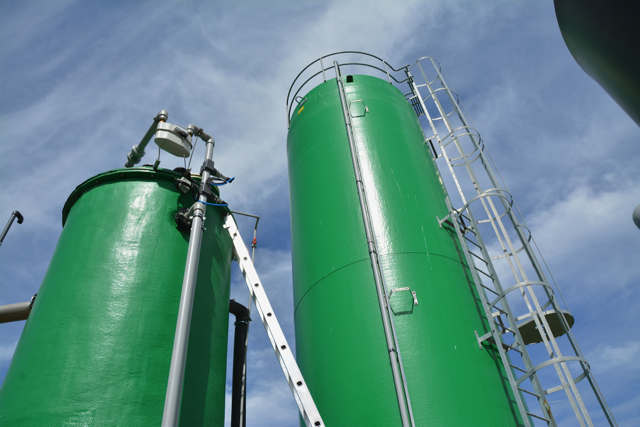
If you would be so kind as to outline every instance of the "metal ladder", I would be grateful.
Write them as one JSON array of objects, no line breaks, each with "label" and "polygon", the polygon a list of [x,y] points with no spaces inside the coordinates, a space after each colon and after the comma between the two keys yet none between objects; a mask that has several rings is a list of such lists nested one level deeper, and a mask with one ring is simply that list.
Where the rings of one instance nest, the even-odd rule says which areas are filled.
[{"label": "metal ladder", "polygon": [[262,284],[255,269],[248,251],[241,237],[236,222],[231,214],[225,217],[224,227],[228,232],[232,240],[234,249],[234,256],[238,263],[247,284],[251,297],[263,323],[274,350],[298,407],[301,415],[308,427],[321,427],[325,426],[309,390],[272,308]]},{"label": "metal ladder", "polygon": [[[462,218],[466,218],[471,223],[470,218],[452,208],[448,197],[446,201],[450,213],[442,219],[438,219],[441,229],[443,223],[448,222],[455,231],[469,268],[489,326],[490,331],[481,336],[474,330],[480,349],[483,349],[482,343],[486,341],[493,343],[499,354],[525,427],[532,427],[529,417],[533,417],[546,422],[551,426],[556,426],[555,421],[548,407],[541,403],[541,407],[546,411],[541,415],[530,412],[522,398],[521,391],[536,397],[539,401],[544,398],[544,393],[536,375],[532,379],[534,388],[533,392],[523,388],[514,376],[516,370],[526,373],[527,372],[513,364],[507,353],[511,350],[520,354],[527,367],[533,367],[515,320],[509,309],[504,310],[487,301],[486,290],[498,295],[495,291],[482,283],[479,273],[490,279],[500,288],[497,276],[490,263],[486,262],[484,258],[486,249],[482,243],[475,242],[465,235],[471,232],[475,238],[481,239],[474,229],[465,225]],[[510,345],[504,342],[502,336],[508,333],[513,333],[514,343]],[[475,245],[479,250],[483,251],[483,258],[469,250],[469,244]],[[477,267],[475,260],[478,260],[486,266],[487,271]],[[501,315],[507,316],[508,327],[504,325]],[[502,304],[508,304],[505,299]]]},{"label": "metal ladder", "polygon": [[[594,426],[576,384],[586,377],[610,426],[617,425],[590,371],[590,367],[578,346],[570,329],[570,312],[561,309],[530,243],[532,237],[527,227],[520,222],[514,210],[515,204],[508,191],[502,187],[495,174],[479,133],[467,119],[457,95],[447,82],[437,61],[428,57],[422,58],[406,71],[410,91],[406,96],[419,118],[424,116],[427,122],[423,129],[434,134],[424,142],[429,142],[435,158],[443,157],[462,207],[455,208],[447,196],[446,203],[449,211],[443,219],[438,218],[441,228],[445,221],[450,223],[456,233],[470,270],[489,325],[487,333],[476,334],[480,348],[486,340],[496,344],[525,425],[531,426],[534,417],[552,427],[557,426],[545,396],[564,389],[580,427]],[[528,335],[529,343],[543,342],[547,360],[535,364],[520,330],[527,324],[536,335],[533,340]],[[554,366],[560,384],[547,390],[542,387],[538,374],[541,369]],[[534,396],[540,405],[541,416],[528,411],[521,392]],[[555,338],[564,336],[568,342],[567,356],[563,354]],[[427,60],[433,67],[430,80],[422,66],[421,60]],[[410,71],[415,66],[422,76],[421,84],[416,83]],[[524,315],[515,318],[509,302],[524,310]],[[574,378],[568,366],[570,362],[582,372]],[[543,290],[545,299],[540,300],[533,287]],[[508,351],[518,354],[520,360],[509,360]],[[524,381],[530,380],[533,391],[524,388]],[[500,263],[504,268],[499,275],[494,263]],[[433,141],[440,147],[441,154],[436,153]],[[512,285],[504,289],[501,281]],[[466,172],[456,173],[457,168]]]}]

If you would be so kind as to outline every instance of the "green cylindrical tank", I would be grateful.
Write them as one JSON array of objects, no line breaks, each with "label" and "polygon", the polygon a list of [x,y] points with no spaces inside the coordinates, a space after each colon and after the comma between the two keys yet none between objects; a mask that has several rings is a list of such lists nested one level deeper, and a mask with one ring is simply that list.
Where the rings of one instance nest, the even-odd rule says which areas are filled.
[{"label": "green cylindrical tank", "polygon": [[[0,392],[0,426],[159,426],[161,422],[189,238],[189,233],[178,230],[174,218],[177,211],[194,203],[191,194],[181,195],[174,186],[175,172],[142,167],[109,171],[87,180],[72,193],[63,209],[63,231],[19,342]],[[229,293],[232,243],[222,227],[224,210],[209,206],[199,266],[188,352],[180,424],[184,426],[223,426],[224,412]]]},{"label": "green cylindrical tank", "polygon": [[[370,76],[354,75],[344,81],[370,214],[387,291],[408,287],[410,291],[397,291],[390,299],[416,426],[516,426],[522,423],[502,364],[495,348],[486,345],[480,350],[475,333],[489,329],[456,233],[446,224],[441,228],[436,217],[446,217],[445,190],[415,113],[401,92],[388,82]],[[297,359],[326,426],[401,426],[401,422],[361,212],[337,81],[333,78],[312,89],[293,112],[287,143],[289,168],[295,319]],[[419,304],[414,306],[412,290]]]}]

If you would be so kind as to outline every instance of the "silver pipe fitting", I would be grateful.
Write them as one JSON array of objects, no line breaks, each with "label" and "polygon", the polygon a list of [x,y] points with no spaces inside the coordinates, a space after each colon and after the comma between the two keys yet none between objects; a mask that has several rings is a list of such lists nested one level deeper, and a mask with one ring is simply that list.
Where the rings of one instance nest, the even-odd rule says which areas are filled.
[{"label": "silver pipe fitting", "polygon": [[124,166],[125,168],[129,168],[139,163],[141,159],[145,154],[145,149],[147,145],[155,133],[157,129],[159,122],[166,122],[169,113],[165,110],[162,110],[154,117],[153,122],[139,144],[135,146],[133,146],[131,151],[127,156],[127,161]]}]

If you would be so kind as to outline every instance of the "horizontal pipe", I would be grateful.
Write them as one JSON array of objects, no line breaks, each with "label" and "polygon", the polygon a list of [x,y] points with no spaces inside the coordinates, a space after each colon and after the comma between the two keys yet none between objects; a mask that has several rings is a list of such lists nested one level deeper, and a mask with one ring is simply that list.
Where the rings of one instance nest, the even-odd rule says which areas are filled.
[{"label": "horizontal pipe", "polygon": [[26,320],[31,312],[32,306],[32,302],[30,301],[24,302],[11,304],[0,306],[0,323],[7,323],[17,321]]}]

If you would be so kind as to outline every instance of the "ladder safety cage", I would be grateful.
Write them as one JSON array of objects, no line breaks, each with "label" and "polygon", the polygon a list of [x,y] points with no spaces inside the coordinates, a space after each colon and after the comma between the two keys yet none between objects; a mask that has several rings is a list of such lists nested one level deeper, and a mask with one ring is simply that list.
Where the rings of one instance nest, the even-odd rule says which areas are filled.
[{"label": "ladder safety cage", "polygon": [[[489,331],[480,337],[476,331],[480,348],[483,341],[491,341],[495,343],[505,366],[510,366],[509,380],[516,395],[524,393],[538,401],[542,415],[525,411],[528,416],[541,420],[552,427],[556,424],[545,396],[563,389],[580,426],[593,426],[594,422],[576,385],[583,379],[587,379],[609,425],[618,426],[571,331],[573,319],[568,309],[561,309],[553,288],[549,283],[531,243],[535,243],[524,219],[502,179],[498,181],[494,168],[502,178],[472,121],[437,61],[429,57],[423,57],[406,70],[410,91],[406,96],[415,111],[425,131],[425,141],[436,141],[442,154],[436,155],[450,172],[450,176],[444,177],[446,188],[455,189],[446,200],[448,211],[443,219],[437,218],[441,226],[446,221],[455,229],[489,322]],[[541,385],[540,370],[553,365],[556,375],[545,375],[545,380],[550,379],[560,384],[545,390]],[[527,344],[544,343],[544,351],[527,350]],[[512,349],[520,356],[507,363],[503,356]],[[455,197],[461,208],[454,208],[449,197]],[[418,85],[410,70],[415,70],[421,79]],[[534,391],[522,388],[527,378]],[[513,314],[512,307],[525,313],[517,317]],[[581,373],[574,377],[569,366]],[[502,283],[509,284],[505,290]],[[556,283],[555,288],[562,295]]]},{"label": "ladder safety cage", "polygon": [[228,232],[232,240],[234,249],[234,256],[238,263],[247,285],[254,305],[259,314],[298,407],[301,415],[307,427],[324,427],[325,425],[321,417],[305,381],[304,380],[291,349],[281,328],[261,282],[255,269],[250,255],[243,241],[233,216],[230,214],[225,217],[224,227]]}]

